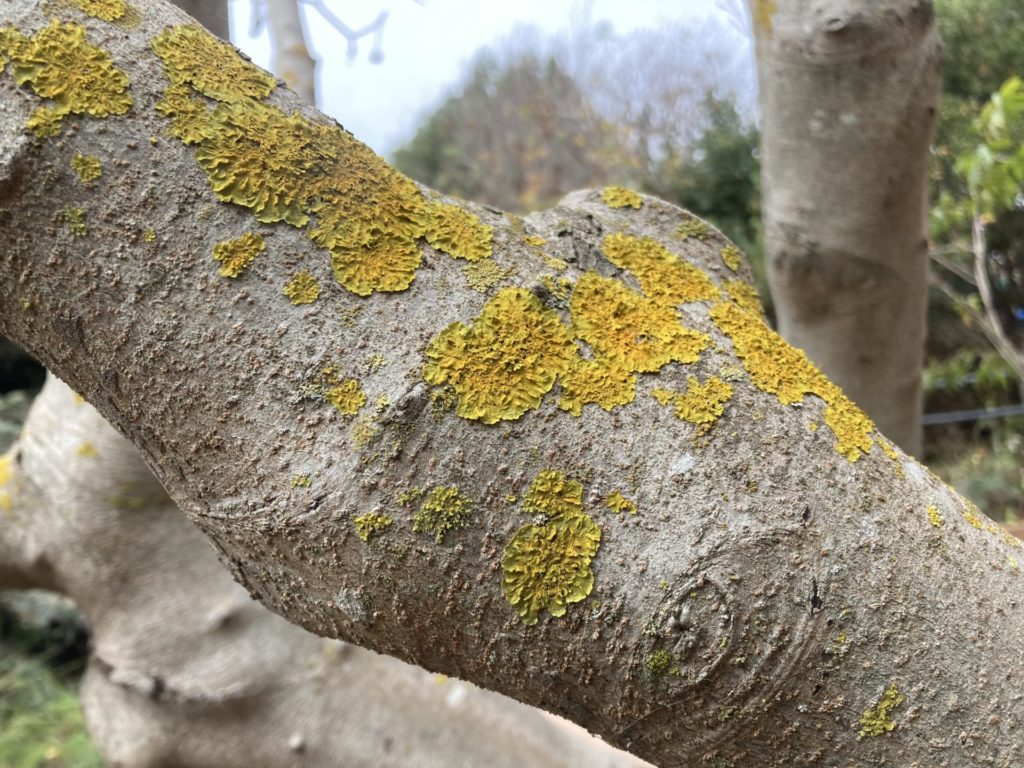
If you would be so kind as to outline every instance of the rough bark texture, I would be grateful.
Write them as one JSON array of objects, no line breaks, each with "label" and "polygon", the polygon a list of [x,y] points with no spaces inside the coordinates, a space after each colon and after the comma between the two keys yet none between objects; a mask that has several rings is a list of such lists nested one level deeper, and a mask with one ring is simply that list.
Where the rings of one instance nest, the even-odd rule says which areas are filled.
[{"label": "rough bark texture", "polygon": [[51,377],[32,407],[23,435],[1,461],[14,468],[2,485],[4,514],[0,516],[0,588],[27,587],[64,591],[83,610],[92,633],[92,651],[81,693],[89,728],[109,765],[126,767],[229,768],[312,766],[564,766],[641,766],[640,762],[602,747],[516,702],[458,681],[445,680],[358,647],[310,635],[254,602],[224,569],[203,535],[182,516],[132,447],[65,385]]},{"label": "rough bark texture", "polygon": [[[0,79],[1,331],[39,357],[139,447],[158,477],[254,596],[296,623],[500,691],[559,713],[658,765],[1012,766],[1022,762],[1024,632],[1019,545],[916,463],[893,450],[841,393],[765,327],[743,288],[750,274],[721,236],[672,206],[614,189],[573,194],[555,208],[523,220],[460,202],[462,217],[427,191],[418,191],[282,89],[202,108],[196,149],[166,137],[169,121],[151,108],[169,81],[150,43],[178,13],[149,0],[130,31],[73,15],[128,74],[135,103],[126,115],[104,119],[66,117],[58,137],[40,140],[24,130],[40,98],[5,75]],[[0,21],[32,34],[49,22],[29,0],[4,4]],[[210,260],[240,254],[235,239],[253,229],[267,244],[238,278],[222,277],[242,263]],[[68,168],[75,151],[103,158],[103,176],[83,187]],[[370,290],[352,276],[369,264],[401,290]],[[220,87],[204,68],[185,84],[212,94]],[[257,115],[269,125],[264,136],[237,127]],[[298,111],[284,130],[272,107]],[[232,81],[260,86],[249,70]]]},{"label": "rough bark texture", "polygon": [[875,420],[882,432],[911,454],[921,455],[921,375],[924,353],[928,237],[927,188],[930,143],[940,88],[941,47],[930,0],[778,0],[754,0],[753,5],[759,70],[766,261],[781,334],[794,346],[801,348]]},{"label": "rough bark texture", "polygon": [[298,0],[266,0],[266,22],[269,29],[273,47],[272,70],[297,94],[307,100],[309,104],[316,104],[316,63],[308,49]]}]

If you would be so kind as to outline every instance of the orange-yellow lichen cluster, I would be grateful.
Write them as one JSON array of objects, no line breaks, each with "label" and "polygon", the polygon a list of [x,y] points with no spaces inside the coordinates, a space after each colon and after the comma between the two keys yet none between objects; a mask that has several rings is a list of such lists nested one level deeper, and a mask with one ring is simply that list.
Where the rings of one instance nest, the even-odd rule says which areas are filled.
[{"label": "orange-yellow lichen cluster", "polygon": [[117,20],[123,17],[127,10],[127,6],[124,0],[70,0],[73,4],[85,13],[89,15],[109,22]]},{"label": "orange-yellow lichen cluster", "polygon": [[724,286],[730,298],[741,307],[749,312],[759,315],[763,313],[763,307],[758,292],[754,286],[742,280],[730,280],[725,282]]},{"label": "orange-yellow lichen cluster", "polygon": [[617,406],[628,404],[635,399],[636,375],[609,358],[602,358],[590,360],[577,356],[561,378],[562,394],[558,406],[575,416],[581,416],[584,405],[593,403],[608,412]]},{"label": "orange-yellow lichen cluster", "polygon": [[941,528],[944,524],[944,520],[938,508],[934,505],[930,505],[926,510],[927,516],[931,525],[937,528]]},{"label": "orange-yellow lichen cluster", "polygon": [[710,312],[711,318],[732,341],[736,354],[740,357],[753,383],[762,390],[775,395],[783,405],[802,402],[806,394],[816,395],[827,403],[824,420],[837,439],[836,450],[852,462],[871,449],[874,426],[868,417],[814,366],[801,351],[793,348],[767,326],[762,317],[746,310],[735,303],[724,301],[714,305]]},{"label": "orange-yellow lichen cluster", "polygon": [[615,513],[619,514],[626,512],[632,515],[637,514],[637,507],[636,503],[624,497],[620,491],[616,490],[609,494],[605,501],[606,507]]},{"label": "orange-yellow lichen cluster", "polygon": [[603,189],[601,195],[602,199],[609,207],[616,208],[622,208],[629,207],[635,209],[639,209],[642,205],[643,201],[641,196],[633,190],[619,186],[608,186]]},{"label": "orange-yellow lichen cluster", "polygon": [[705,384],[701,384],[695,376],[689,376],[687,391],[676,395],[672,402],[676,416],[697,426],[697,434],[706,434],[724,412],[725,406],[733,396],[733,387],[727,382],[715,376],[709,377]]},{"label": "orange-yellow lichen cluster", "polygon": [[601,530],[593,519],[582,512],[582,488],[577,482],[566,479],[563,473],[552,470],[543,470],[534,481],[527,495],[525,509],[543,514],[548,518],[545,522],[526,525],[520,528],[505,547],[502,563],[502,592],[526,625],[536,624],[541,611],[546,610],[553,616],[564,616],[568,604],[584,600],[594,588],[594,578],[591,563],[600,546]]},{"label": "orange-yellow lichen cluster", "polygon": [[[323,395],[325,400],[333,406],[341,415],[348,416],[355,415],[365,404],[367,399],[358,379],[349,379],[339,380],[325,388]],[[326,375],[329,380],[335,376],[332,370]]]},{"label": "orange-yellow lichen cluster", "polygon": [[86,42],[86,27],[71,23],[64,24],[55,19],[33,37],[27,37],[11,28],[0,28],[0,66],[8,59],[13,62],[13,77],[18,85],[31,87],[36,94],[53,103],[34,109],[26,126],[39,138],[59,135],[64,117],[73,114],[85,114],[95,117],[126,114],[132,103],[127,75],[113,65],[110,55],[105,50]]},{"label": "orange-yellow lichen cluster", "polygon": [[254,233],[247,232],[238,238],[218,243],[214,246],[212,258],[221,264],[217,272],[221,277],[236,278],[243,274],[259,253],[266,249],[263,237]]},{"label": "orange-yellow lichen cluster", "polygon": [[306,271],[301,271],[292,276],[282,291],[290,300],[293,305],[303,305],[313,303],[319,297],[321,290],[320,284],[312,274]]},{"label": "orange-yellow lichen cluster", "polygon": [[605,237],[602,247],[605,257],[613,264],[632,273],[646,296],[659,304],[673,306],[696,301],[717,299],[721,294],[706,273],[672,253],[654,239],[647,237],[638,238],[621,233],[615,233]]},{"label": "orange-yellow lichen cluster", "polygon": [[[305,227],[312,241],[330,252],[334,276],[340,284],[357,295],[405,290],[411,285],[421,261],[419,239],[430,239],[439,249],[458,257],[476,261],[491,255],[491,229],[459,207],[443,204],[429,205],[415,185],[336,125],[317,124],[297,113],[289,115],[261,101],[273,90],[274,79],[239,57],[233,49],[195,26],[173,27],[154,39],[153,48],[163,61],[171,83],[157,109],[172,119],[172,132],[187,143],[197,144],[196,159],[209,177],[210,186],[220,199],[247,207],[259,221]],[[212,111],[198,94],[219,102]]]},{"label": "orange-yellow lichen cluster", "polygon": [[459,398],[456,414],[464,418],[479,420],[489,424],[505,419],[516,419],[539,405],[543,397],[553,386],[557,377],[568,369],[573,353],[573,345],[567,330],[554,311],[548,309],[530,292],[521,288],[507,288],[498,292],[484,307],[480,315],[468,325],[458,322],[451,324],[432,340],[426,351],[428,362],[424,369],[425,380],[434,385],[451,385]]}]

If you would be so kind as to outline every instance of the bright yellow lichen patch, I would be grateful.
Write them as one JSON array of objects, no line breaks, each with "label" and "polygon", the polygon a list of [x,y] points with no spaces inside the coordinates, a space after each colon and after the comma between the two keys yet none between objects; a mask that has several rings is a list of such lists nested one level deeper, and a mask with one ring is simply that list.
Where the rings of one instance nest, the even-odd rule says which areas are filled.
[{"label": "bright yellow lichen patch", "polygon": [[636,376],[611,360],[602,357],[590,361],[577,356],[573,359],[571,367],[561,376],[562,395],[558,406],[577,417],[582,415],[584,405],[593,403],[608,411],[617,406],[627,404],[633,401],[635,397]]},{"label": "bright yellow lichen patch", "polygon": [[312,480],[310,476],[306,474],[299,474],[291,476],[290,483],[291,487],[296,488],[308,488],[312,486]]},{"label": "bright yellow lichen patch", "polygon": [[893,711],[905,701],[905,697],[900,693],[894,684],[887,688],[875,705],[866,709],[860,719],[860,729],[859,736],[864,737],[876,737],[892,731],[896,728],[896,724],[891,717]]},{"label": "bright yellow lichen patch", "polygon": [[568,263],[564,260],[544,254],[542,257],[544,263],[547,268],[557,271],[565,271],[568,267]]},{"label": "bright yellow lichen patch", "polygon": [[[365,405],[367,398],[358,379],[345,379],[324,389],[324,399],[336,408],[339,413],[346,416],[355,415]],[[333,372],[327,376],[333,378]]]},{"label": "bright yellow lichen patch", "polygon": [[485,259],[480,261],[464,264],[462,268],[468,285],[472,289],[481,293],[487,293],[492,288],[515,272],[514,268],[502,268],[492,259]]},{"label": "bright yellow lichen patch", "polygon": [[706,434],[724,412],[725,406],[733,395],[733,388],[730,384],[715,376],[710,377],[705,384],[701,385],[696,377],[689,375],[687,392],[676,395],[673,401],[674,410],[677,417],[695,424],[698,428],[698,434]]},{"label": "bright yellow lichen patch", "polygon": [[543,275],[541,279],[543,284],[552,297],[560,301],[565,301],[568,297],[572,288],[572,281],[567,278],[550,275]]},{"label": "bright yellow lichen patch", "polygon": [[546,239],[538,235],[530,235],[523,238],[523,241],[526,245],[534,247],[543,247],[547,243]]},{"label": "bright yellow lichen patch", "polygon": [[353,521],[357,534],[362,541],[368,542],[371,536],[384,530],[393,524],[393,519],[389,516],[377,513],[367,513],[357,517]]},{"label": "bright yellow lichen patch", "polygon": [[828,404],[823,419],[837,439],[836,449],[850,461],[855,461],[870,450],[874,426],[868,417],[816,368],[801,351],[793,348],[767,326],[762,317],[747,311],[733,302],[718,302],[710,311],[711,318],[732,341],[736,353],[741,359],[753,383],[763,391],[776,395],[783,405],[802,402],[806,394],[816,395]]},{"label": "bright yellow lichen patch", "polygon": [[673,390],[662,388],[655,388],[650,393],[653,398],[663,406],[668,404],[676,394]]},{"label": "bright yellow lichen patch", "polygon": [[95,458],[98,454],[95,445],[90,442],[83,442],[77,446],[76,453],[79,457],[86,458]]},{"label": "bright yellow lichen patch", "polygon": [[752,285],[742,280],[730,280],[725,282],[725,288],[730,298],[741,307],[749,312],[759,315],[763,313],[763,307],[756,288]]},{"label": "bright yellow lichen patch", "polygon": [[88,226],[85,220],[85,213],[83,209],[79,207],[67,206],[64,211],[64,217],[70,233],[75,237],[85,237],[88,233]]},{"label": "bright yellow lichen patch", "polygon": [[617,514],[626,512],[632,515],[637,514],[637,505],[632,501],[624,497],[619,490],[615,490],[605,500],[606,507]]},{"label": "bright yellow lichen patch", "polygon": [[273,77],[241,58],[235,48],[195,25],[170,27],[152,40],[152,47],[164,63],[169,77],[174,83],[190,86],[200,93],[218,101],[225,102],[248,98],[264,98],[272,92],[276,84]]},{"label": "bright yellow lichen patch", "polygon": [[660,304],[674,306],[694,301],[718,299],[721,293],[703,271],[683,260],[650,237],[639,238],[620,233],[605,236],[602,247],[605,256],[611,263],[632,273],[646,296]]},{"label": "bright yellow lichen patch", "polygon": [[419,510],[413,519],[413,531],[418,532],[426,532],[434,535],[436,543],[441,543],[447,532],[466,527],[473,510],[472,501],[455,486],[437,486],[427,493]]},{"label": "bright yellow lichen patch", "polygon": [[216,244],[213,249],[212,258],[221,264],[218,270],[220,276],[228,278],[236,278],[243,274],[259,253],[266,249],[263,237],[257,234],[247,232],[238,238]]},{"label": "bright yellow lichen patch", "polygon": [[740,250],[733,245],[730,244],[723,247],[720,252],[720,256],[723,263],[727,268],[733,272],[737,272],[741,264],[742,255]]},{"label": "bright yellow lichen patch", "polygon": [[429,206],[430,223],[426,233],[426,240],[434,247],[451,256],[476,262],[489,258],[492,254],[493,227],[482,223],[475,215],[458,206],[442,203],[436,203]]},{"label": "bright yellow lichen patch", "polygon": [[498,292],[484,307],[480,315],[469,325],[459,322],[450,325],[433,339],[426,350],[427,363],[424,369],[424,378],[432,385],[450,384],[459,397],[457,415],[491,424],[504,419],[516,419],[540,404],[542,398],[553,386],[557,376],[566,372],[575,351],[567,330],[554,311],[546,308],[531,292],[521,288],[507,288]]},{"label": "bright yellow lichen patch", "polygon": [[84,155],[80,152],[76,151],[70,162],[70,166],[78,176],[81,181],[86,184],[99,178],[102,174],[102,167],[100,161],[97,157]]},{"label": "bright yellow lichen patch", "polygon": [[162,99],[155,104],[155,110],[171,120],[170,133],[186,144],[197,144],[201,142],[211,123],[210,111],[204,101],[188,86],[172,83],[164,92]]},{"label": "bright yellow lichen patch", "polygon": [[631,372],[654,372],[669,362],[692,363],[709,343],[708,336],[682,326],[678,316],[673,309],[633,291],[618,281],[589,272],[581,277],[573,293],[571,307],[573,334],[590,344],[595,353]]},{"label": "bright yellow lichen patch", "polygon": [[132,104],[127,75],[113,65],[110,55],[106,51],[87,42],[85,26],[70,23],[65,24],[56,19],[33,37],[27,37],[10,28],[0,29],[7,56],[13,61],[13,77],[19,86],[29,85],[39,97],[52,100],[53,104],[37,108],[30,116],[27,127],[40,137],[56,136],[60,131],[64,117],[70,114],[85,114],[99,118],[126,113]]},{"label": "bright yellow lichen patch", "polygon": [[941,528],[944,524],[944,520],[941,514],[935,505],[930,505],[926,510],[929,521],[934,527]]},{"label": "bright yellow lichen patch", "polygon": [[124,0],[70,0],[74,5],[87,14],[96,18],[109,22],[117,20],[124,16],[127,10],[127,6]]},{"label": "bright yellow lichen patch", "polygon": [[703,240],[710,236],[710,231],[706,223],[696,218],[688,218],[681,223],[674,232],[674,236],[684,241],[692,237],[696,239]]},{"label": "bright yellow lichen patch", "polygon": [[773,18],[777,8],[777,4],[776,0],[754,0],[753,5],[753,20],[755,28],[770,37],[773,29]]},{"label": "bright yellow lichen patch", "polygon": [[632,190],[618,186],[608,186],[603,189],[601,195],[602,199],[609,207],[616,208],[620,208],[629,207],[635,209],[639,209],[643,202],[642,198],[639,194]]},{"label": "bright yellow lichen patch", "polygon": [[11,453],[0,455],[0,511],[7,512],[11,510],[13,503],[11,494],[8,490],[4,490],[10,484],[13,474],[11,468]]},{"label": "bright yellow lichen patch", "polygon": [[284,287],[282,291],[290,300],[293,305],[303,305],[313,303],[319,297],[321,289],[320,284],[312,274],[306,271],[300,271],[293,276]]},{"label": "bright yellow lichen patch", "polygon": [[528,513],[541,514],[550,519],[560,515],[572,515],[581,514],[583,510],[582,493],[582,486],[578,481],[567,478],[563,472],[557,470],[545,469],[539,472],[531,484],[524,501],[523,510]]}]

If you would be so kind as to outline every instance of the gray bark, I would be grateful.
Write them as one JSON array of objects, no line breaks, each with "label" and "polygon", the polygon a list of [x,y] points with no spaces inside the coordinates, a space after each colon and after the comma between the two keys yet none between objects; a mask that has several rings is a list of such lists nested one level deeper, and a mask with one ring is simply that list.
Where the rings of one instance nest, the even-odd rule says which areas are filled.
[{"label": "gray bark", "polygon": [[518,703],[455,680],[444,680],[353,645],[315,637],[253,602],[224,569],[203,535],[182,516],[130,445],[62,383],[51,377],[33,404],[23,434],[6,455],[13,469],[1,488],[9,500],[0,519],[0,589],[13,586],[62,590],[82,609],[92,633],[92,650],[81,693],[89,730],[109,765],[129,767],[228,768],[316,766],[543,766],[573,768],[641,766],[639,761],[618,754]]},{"label": "gray bark", "polygon": [[270,68],[296,93],[307,100],[311,104],[316,104],[316,64],[308,49],[298,0],[266,0],[266,22],[269,29],[273,47],[273,59]]},{"label": "gray bark", "polygon": [[781,334],[809,357],[875,420],[882,432],[911,454],[921,455],[921,375],[924,353],[928,240],[927,193],[930,143],[940,88],[941,47],[930,0],[815,0],[780,0],[776,3],[754,2],[760,93],[766,261]]},{"label": "gray bark", "polygon": [[[22,131],[38,97],[0,78],[0,189],[6,214],[0,223],[0,328],[67,381],[137,446],[178,505],[208,535],[239,581],[270,608],[320,635],[338,637],[501,692],[559,713],[657,765],[1016,766],[1022,759],[1024,632],[1019,547],[947,487],[865,427],[859,414],[746,311],[724,298],[694,300],[667,310],[609,260],[608,233],[648,236],[704,272],[719,291],[734,276],[722,263],[723,237],[675,237],[687,214],[647,197],[639,209],[609,207],[598,192],[575,193],[555,208],[524,220],[461,203],[492,231],[499,285],[469,284],[459,261],[421,242],[422,263],[409,290],[358,297],[334,282],[329,255],[296,227],[257,224],[247,208],[217,201],[192,149],[161,137],[168,122],[149,108],[167,80],[148,43],[177,12],[150,0],[129,35],[90,21],[90,39],[103,42],[131,80],[136,106],[125,117],[79,120],[58,139],[40,141]],[[573,334],[603,339],[620,354],[660,354],[683,326],[710,337],[696,363],[653,365],[637,375],[635,401],[606,411],[589,404],[578,418],[558,408],[559,383],[537,407],[493,425],[458,416],[424,382],[427,351],[453,322],[471,323],[504,287],[521,286],[565,323],[568,315],[556,278],[569,279],[576,303],[601,274],[609,291],[633,291],[619,303],[584,302],[599,318]],[[525,624],[502,590],[506,553],[531,532],[571,537],[571,523],[592,537],[549,552],[578,566],[594,539],[584,514],[602,531],[588,596],[585,570],[545,569],[562,595],[587,598]],[[462,391],[461,410],[489,386],[502,398],[553,349],[500,325],[494,346],[452,354],[452,366],[467,365],[479,387]],[[416,530],[410,491],[453,486],[472,503],[463,527],[434,534]],[[541,470],[560,471],[584,485],[581,511],[549,520],[522,503]],[[703,385],[717,376],[733,388],[717,423],[692,424],[655,398],[663,389],[694,394],[693,376]],[[265,233],[268,249],[236,280],[219,277],[213,246],[252,229]],[[372,163],[355,168],[346,211],[370,200],[381,227],[395,226],[382,200],[394,178]],[[325,368],[358,379],[368,401],[355,418],[341,415],[321,389]],[[74,148],[110,159],[105,176],[87,191],[71,183],[67,164]],[[293,307],[281,291],[299,266],[316,276],[324,290],[312,304]],[[3,22],[31,32],[47,22],[30,1],[18,0],[0,10]],[[356,535],[353,518],[372,511],[393,516],[394,524],[366,543]],[[320,121],[300,100],[278,89],[267,102]],[[695,414],[679,393],[679,413],[714,418],[709,398],[694,397]],[[635,503],[637,514],[615,513],[605,501],[617,491]],[[64,222],[68,205],[81,206],[87,231]],[[586,356],[600,348],[573,342]]]},{"label": "gray bark", "polygon": [[173,0],[174,4],[182,9],[211,32],[224,40],[230,40],[229,19],[228,15],[227,0]]}]

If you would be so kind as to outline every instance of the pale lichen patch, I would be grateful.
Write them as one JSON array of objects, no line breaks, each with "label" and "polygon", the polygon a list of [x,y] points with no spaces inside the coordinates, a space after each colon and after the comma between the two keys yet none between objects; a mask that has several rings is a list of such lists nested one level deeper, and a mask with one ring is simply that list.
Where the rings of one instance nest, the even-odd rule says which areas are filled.
[{"label": "pale lichen patch", "polygon": [[720,249],[720,257],[723,263],[730,271],[735,272],[739,270],[742,260],[742,254],[738,248],[732,244],[728,244]]}]

